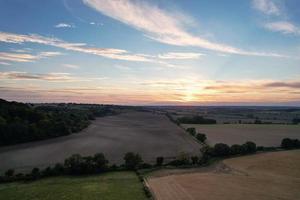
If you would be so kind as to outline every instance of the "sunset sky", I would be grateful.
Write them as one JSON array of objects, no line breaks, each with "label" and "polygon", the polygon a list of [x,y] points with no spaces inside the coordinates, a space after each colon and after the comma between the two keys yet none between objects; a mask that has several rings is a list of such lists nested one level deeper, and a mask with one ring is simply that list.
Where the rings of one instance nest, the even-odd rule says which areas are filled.
[{"label": "sunset sky", "polygon": [[0,0],[0,98],[25,102],[64,102],[126,104],[131,105],[300,105],[300,0],[168,0],[17,0]]}]

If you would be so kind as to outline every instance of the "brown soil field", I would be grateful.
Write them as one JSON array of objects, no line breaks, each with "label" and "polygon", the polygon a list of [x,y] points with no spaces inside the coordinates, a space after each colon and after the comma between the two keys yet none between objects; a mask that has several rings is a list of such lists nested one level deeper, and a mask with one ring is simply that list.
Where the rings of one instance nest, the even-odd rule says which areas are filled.
[{"label": "brown soil field", "polygon": [[236,144],[241,144],[247,141],[251,141],[255,142],[259,146],[280,146],[281,142],[283,138],[287,137],[295,139],[300,139],[300,125],[287,125],[265,124],[225,124],[209,125],[189,124],[181,125],[185,128],[190,127],[195,127],[198,132],[206,134],[208,139],[208,143],[212,145],[219,143],[224,143],[229,145]]},{"label": "brown soil field", "polygon": [[160,156],[169,157],[176,157],[180,152],[184,152],[192,154],[199,154],[199,144],[184,131],[179,127],[170,121],[166,116],[144,112],[128,112],[118,115],[105,117],[96,119],[87,129],[79,133],[53,139],[5,147],[0,148],[0,172],[12,168],[16,169],[20,171],[30,169],[33,167],[43,167],[63,161],[67,157],[78,152],[82,155],[92,155],[96,153],[103,152],[111,163],[119,164],[123,163],[123,157],[126,152],[136,152],[141,154],[145,162],[155,162],[156,157]]},{"label": "brown soil field", "polygon": [[147,182],[155,196],[157,200],[244,200],[272,200],[276,199],[293,200],[300,199],[300,150],[294,150],[292,151],[284,151],[280,152],[264,153],[248,156],[227,159],[220,163],[214,168],[208,171],[189,173],[185,170],[184,174],[178,174],[161,177],[153,177],[148,179]]}]

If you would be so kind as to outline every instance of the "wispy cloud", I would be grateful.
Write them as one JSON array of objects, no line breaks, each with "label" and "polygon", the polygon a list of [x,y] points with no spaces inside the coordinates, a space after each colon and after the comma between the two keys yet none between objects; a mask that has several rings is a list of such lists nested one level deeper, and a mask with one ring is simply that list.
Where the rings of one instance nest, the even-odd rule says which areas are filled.
[{"label": "wispy cloud", "polygon": [[275,1],[269,0],[253,0],[253,7],[259,11],[265,14],[270,15],[280,15],[281,13],[280,8],[273,2]]},{"label": "wispy cloud", "polygon": [[0,60],[4,61],[17,62],[33,62],[40,59],[45,58],[61,55],[61,53],[59,52],[42,52],[38,54],[35,55],[26,53],[20,53],[4,52],[0,52]]},{"label": "wispy cloud", "polygon": [[37,59],[38,59],[38,57],[30,54],[24,54],[12,53],[4,52],[0,52],[0,60],[16,62],[32,62]]},{"label": "wispy cloud", "polygon": [[217,82],[210,84],[203,89],[207,90],[224,93],[262,93],[260,92],[267,93],[275,93],[280,94],[283,88],[285,92],[287,91],[291,92],[296,90],[300,92],[300,81],[291,80],[285,81],[281,81],[259,80],[249,80],[247,81],[240,81],[236,82],[232,81],[225,81]]},{"label": "wispy cloud", "polygon": [[274,0],[252,0],[254,8],[258,10],[264,14],[267,15],[269,20],[271,19],[273,21],[269,22],[264,22],[264,23],[263,27],[271,31],[278,32],[284,34],[289,34],[300,35],[300,27],[299,27],[292,22],[288,20],[287,19],[288,14],[286,13],[282,7],[278,4],[276,4]]},{"label": "wispy cloud", "polygon": [[84,81],[80,79],[80,78],[72,76],[68,73],[47,73],[43,74],[37,73],[19,72],[15,71],[11,71],[7,72],[0,72],[0,79],[3,80],[39,80],[57,82],[65,82]]},{"label": "wispy cloud", "polygon": [[[188,104],[192,105],[207,104],[250,104],[254,105],[269,104],[295,104],[300,105],[300,82],[296,80],[277,81],[269,80],[217,81],[192,79],[189,77],[185,79],[155,80],[151,81],[137,80],[128,83],[134,85],[123,85],[122,82],[113,82],[109,84],[102,84],[100,87],[95,84],[81,85],[80,87],[70,86],[51,87],[47,88],[32,84],[32,87],[21,86],[7,85],[0,86],[0,98],[5,97],[6,99],[39,102],[44,101],[49,102],[53,101],[60,102],[74,102],[105,103],[128,104]],[[22,74],[14,75],[12,71],[10,75],[14,79],[20,79],[56,81],[52,79],[58,79],[62,81],[66,78],[56,78],[56,76],[72,76],[68,74]]]},{"label": "wispy cloud", "polygon": [[57,24],[53,27],[58,28],[74,28],[75,26],[71,24],[64,23],[61,23]]},{"label": "wispy cloud", "polygon": [[264,84],[265,87],[274,88],[283,88],[298,89],[300,90],[300,81],[275,81],[268,83]]},{"label": "wispy cloud", "polygon": [[0,62],[0,65],[12,65],[10,63],[4,62]]},{"label": "wispy cloud", "polygon": [[77,65],[71,64],[62,64],[62,66],[67,68],[76,69],[81,68]]},{"label": "wispy cloud", "polygon": [[0,42],[15,43],[21,44],[26,42],[35,43],[46,45],[53,46],[67,50],[75,51],[85,53],[96,55],[108,58],[114,59],[131,61],[146,62],[154,62],[154,60],[152,60],[146,57],[141,54],[133,54],[125,50],[121,49],[105,48],[101,48],[91,47],[84,43],[71,43],[55,38],[46,37],[34,34],[27,35],[10,33],[2,32],[0,32]]},{"label": "wispy cloud", "polygon": [[255,56],[286,57],[275,53],[263,52],[254,52],[241,49],[220,43],[210,41],[204,38],[196,36],[186,31],[186,27],[190,23],[189,17],[184,17],[184,15],[177,12],[177,16],[183,16],[181,17],[175,17],[171,13],[149,4],[145,2],[128,0],[120,1],[114,0],[110,1],[102,0],[82,0],[85,4],[107,16],[124,23],[135,28],[135,29],[143,31],[147,37],[160,42],[163,43],[180,46],[194,46],[220,52],[233,54]]},{"label": "wispy cloud", "polygon": [[165,59],[199,59],[200,57],[206,55],[201,53],[185,52],[170,52],[168,53],[158,55],[158,58]]},{"label": "wispy cloud", "polygon": [[291,34],[300,35],[300,28],[293,24],[293,23],[286,21],[275,21],[277,22],[266,23],[264,27],[272,31],[279,32],[285,34]]}]

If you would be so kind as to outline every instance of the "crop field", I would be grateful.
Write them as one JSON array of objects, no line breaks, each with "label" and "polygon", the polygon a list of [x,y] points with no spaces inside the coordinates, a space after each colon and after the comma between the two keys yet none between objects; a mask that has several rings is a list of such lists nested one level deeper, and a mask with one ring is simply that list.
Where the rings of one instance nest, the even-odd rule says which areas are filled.
[{"label": "crop field", "polygon": [[155,177],[148,179],[148,183],[157,200],[222,200],[226,199],[239,200],[241,199],[246,200],[267,200],[280,199],[291,200],[300,199],[300,173],[299,169],[300,165],[300,150],[287,151],[259,154],[248,156],[234,158],[226,160],[214,169],[207,172],[190,173],[160,177]]},{"label": "crop field", "polygon": [[208,139],[208,143],[212,145],[216,143],[224,143],[229,145],[236,144],[241,144],[247,141],[251,141],[255,142],[259,146],[280,146],[282,139],[286,137],[297,139],[300,139],[300,125],[285,125],[263,124],[225,124],[209,125],[189,124],[185,124],[182,126],[186,128],[189,127],[194,127],[198,130],[196,131],[206,134]]},{"label": "crop field", "polygon": [[11,200],[19,199],[26,200],[92,200],[100,199],[103,200],[142,200],[147,199],[143,191],[143,186],[134,172],[114,172],[96,176],[74,177],[61,177],[49,178],[29,183],[16,183],[0,184],[0,199]]},{"label": "crop field", "polygon": [[65,158],[73,154],[78,153],[82,155],[92,155],[99,152],[103,152],[112,165],[114,163],[119,164],[123,163],[123,157],[125,153],[129,151],[139,153],[146,162],[155,162],[156,156],[172,157],[176,156],[181,152],[186,152],[192,154],[199,154],[199,144],[180,128],[173,123],[164,115],[153,114],[148,112],[129,112],[118,115],[105,117],[96,119],[87,129],[79,133],[48,140],[5,147],[0,148],[0,161],[1,159],[0,172],[12,168],[18,171],[31,169],[34,167],[44,167],[59,162],[63,162]]}]

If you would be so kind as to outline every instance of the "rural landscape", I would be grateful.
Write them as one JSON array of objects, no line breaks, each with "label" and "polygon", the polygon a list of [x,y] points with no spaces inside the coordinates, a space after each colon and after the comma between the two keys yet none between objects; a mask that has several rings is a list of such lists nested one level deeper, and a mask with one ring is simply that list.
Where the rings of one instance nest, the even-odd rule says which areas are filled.
[{"label": "rural landscape", "polygon": [[0,0],[0,200],[296,200],[300,199],[300,18],[299,0],[229,0],[225,1],[211,0],[81,0]]}]

